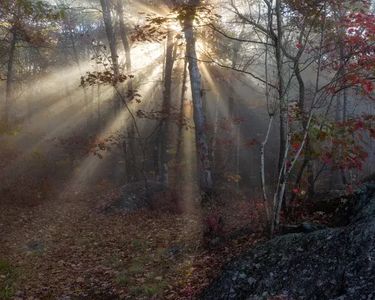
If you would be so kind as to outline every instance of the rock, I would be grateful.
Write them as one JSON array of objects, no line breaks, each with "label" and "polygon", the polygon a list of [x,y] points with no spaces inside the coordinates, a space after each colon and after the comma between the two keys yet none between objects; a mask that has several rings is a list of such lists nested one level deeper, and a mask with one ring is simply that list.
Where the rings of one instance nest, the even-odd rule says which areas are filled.
[{"label": "rock", "polygon": [[[235,259],[226,266],[221,274],[201,295],[201,299],[310,299],[314,300],[327,299],[374,299],[375,279],[375,186],[365,185],[363,189],[352,196],[353,206],[353,213],[347,226],[338,228],[326,228],[307,233],[293,233],[277,237],[251,250],[247,253]],[[239,269],[245,276],[238,276]]]},{"label": "rock", "polygon": [[319,224],[304,222],[304,223],[297,225],[285,225],[281,226],[280,231],[282,234],[293,233],[310,233],[318,230],[322,230],[327,228],[326,226]]},{"label": "rock", "polygon": [[339,199],[346,196],[346,194],[347,194],[345,190],[330,190],[330,191],[323,193],[317,193],[315,194],[315,198],[317,202],[323,202],[321,203],[327,202],[331,202]]},{"label": "rock", "polygon": [[43,252],[45,247],[43,242],[38,240],[31,240],[33,241],[29,241],[26,245],[26,250],[30,252]]},{"label": "rock", "polygon": [[177,245],[175,246],[174,246],[167,248],[165,252],[165,256],[170,259],[174,259],[182,253],[184,247]]},{"label": "rock", "polygon": [[144,181],[140,181],[127,184],[121,188],[120,197],[114,201],[111,205],[107,206],[104,210],[105,213],[109,213],[117,211],[121,211],[132,212],[145,208],[150,208],[151,204],[151,199],[153,195],[162,192],[166,190],[166,187],[162,184],[158,182],[154,181],[148,181],[146,190]]}]

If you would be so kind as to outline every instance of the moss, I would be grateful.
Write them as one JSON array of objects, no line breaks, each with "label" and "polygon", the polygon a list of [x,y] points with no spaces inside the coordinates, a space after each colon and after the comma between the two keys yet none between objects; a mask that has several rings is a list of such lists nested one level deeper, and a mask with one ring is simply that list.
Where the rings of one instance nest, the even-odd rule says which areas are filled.
[{"label": "moss", "polygon": [[148,298],[154,297],[158,295],[161,295],[163,291],[167,285],[165,282],[161,281],[160,282],[152,283],[147,283],[141,286],[135,286],[130,288],[130,292],[133,296],[137,296],[141,297],[144,296]]},{"label": "moss", "polygon": [[119,270],[123,269],[125,264],[121,257],[120,257],[116,255],[113,255],[107,258],[106,257],[105,264],[108,266],[115,269]]},{"label": "moss", "polygon": [[137,260],[133,262],[132,263],[129,268],[128,271],[128,272],[132,274],[141,273],[143,271],[144,267],[144,265],[142,261]]},{"label": "moss", "polygon": [[132,246],[135,250],[140,251],[145,249],[147,245],[146,244],[143,240],[135,239],[131,242],[132,244]]},{"label": "moss", "polygon": [[134,296],[141,296],[143,294],[144,290],[142,286],[134,286],[129,288],[131,289],[129,290],[131,295]]},{"label": "moss", "polygon": [[17,276],[15,268],[10,265],[7,261],[1,260],[0,261],[0,299],[11,299],[13,295],[14,291],[14,283],[16,279]]},{"label": "moss", "polygon": [[166,287],[168,285],[163,281],[159,281],[159,282],[148,284],[145,287],[145,293],[146,295],[151,297],[152,296],[160,295]]},{"label": "moss", "polygon": [[117,275],[116,280],[117,284],[121,286],[127,286],[129,283],[129,277],[127,273],[123,272],[122,272]]}]

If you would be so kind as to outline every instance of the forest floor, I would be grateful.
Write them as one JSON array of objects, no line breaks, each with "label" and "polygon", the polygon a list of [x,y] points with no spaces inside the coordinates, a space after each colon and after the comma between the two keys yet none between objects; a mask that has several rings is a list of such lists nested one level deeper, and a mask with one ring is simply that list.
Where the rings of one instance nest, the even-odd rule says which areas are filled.
[{"label": "forest floor", "polygon": [[[120,213],[105,214],[102,208],[111,201],[111,194],[99,187],[89,192],[81,191],[72,187],[53,199],[27,205],[4,200],[0,205],[0,299],[194,299],[217,273],[225,263],[264,238],[261,233],[257,203],[242,196],[232,194],[222,203],[210,205],[203,209],[193,208],[183,213],[143,210],[132,214]],[[224,220],[224,230],[226,237],[243,228],[251,227],[250,233],[234,235],[212,249],[206,248],[202,238],[206,216],[211,214],[220,215]]]}]

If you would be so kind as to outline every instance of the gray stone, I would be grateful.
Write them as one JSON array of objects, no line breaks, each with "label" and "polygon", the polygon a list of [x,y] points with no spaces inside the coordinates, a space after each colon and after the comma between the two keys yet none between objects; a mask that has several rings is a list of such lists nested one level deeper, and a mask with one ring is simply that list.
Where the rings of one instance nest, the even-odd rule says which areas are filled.
[{"label": "gray stone", "polygon": [[[328,228],[306,233],[293,233],[277,237],[256,247],[229,263],[223,270],[221,274],[201,295],[201,299],[265,299],[277,296],[281,299],[309,299],[313,300],[328,299],[374,299],[375,283],[375,264],[372,260],[375,256],[375,186],[366,185],[349,199],[353,204],[348,225],[336,228]],[[239,276],[234,276],[241,268],[246,276],[245,280]]]},{"label": "gray stone", "polygon": [[32,252],[40,252],[44,251],[45,246],[44,245],[43,241],[35,240],[31,240],[33,241],[29,241],[26,245],[26,250]]},{"label": "gray stone", "polygon": [[165,191],[166,187],[162,184],[156,181],[148,181],[146,189],[144,181],[140,181],[127,184],[121,188],[120,197],[114,201],[111,205],[107,206],[104,210],[105,213],[110,213],[118,211],[133,212],[142,209],[146,208],[150,208],[151,202],[151,197],[156,194]]}]

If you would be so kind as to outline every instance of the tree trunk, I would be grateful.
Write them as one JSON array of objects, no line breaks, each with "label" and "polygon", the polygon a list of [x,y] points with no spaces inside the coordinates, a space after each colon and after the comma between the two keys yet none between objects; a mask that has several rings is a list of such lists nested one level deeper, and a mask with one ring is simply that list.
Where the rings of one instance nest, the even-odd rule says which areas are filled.
[{"label": "tree trunk", "polygon": [[282,27],[281,4],[281,0],[276,0],[275,8],[277,28],[276,36],[274,36],[275,52],[277,69],[278,89],[279,105],[280,111],[279,118],[280,134],[279,157],[278,167],[279,175],[279,181],[274,198],[273,213],[274,213],[273,224],[271,228],[272,234],[274,229],[278,228],[280,220],[280,213],[284,200],[286,185],[287,168],[286,164],[288,151],[288,104],[285,95],[284,70],[283,65],[282,40],[283,36]]},{"label": "tree trunk", "polygon": [[[241,174],[240,162],[241,144],[241,123],[238,123],[234,126],[236,126],[236,149],[235,162],[236,166],[235,170],[236,176],[240,176]],[[237,63],[238,61],[238,57],[241,46],[241,44],[238,40],[234,42],[233,51],[232,64],[232,68],[236,68]],[[241,40],[242,39],[245,33],[245,26],[243,23],[242,28],[239,36]],[[236,180],[237,189],[239,190],[240,185],[241,177],[240,180]],[[240,117],[238,110],[237,108],[236,111],[236,117]],[[233,123],[234,112],[234,110],[233,109],[231,118]],[[233,85],[231,83],[230,85],[230,89],[233,89]],[[231,93],[234,94],[234,90],[232,90]]]},{"label": "tree trunk", "polygon": [[126,158],[128,162],[127,168],[128,166],[127,175],[127,179],[131,182],[137,181],[139,178],[139,176],[137,168],[137,156],[135,140],[136,132],[135,124],[134,123],[130,123],[127,129],[127,139],[128,141],[126,149]]},{"label": "tree trunk", "polygon": [[12,29],[12,38],[9,51],[9,55],[7,69],[6,93],[4,120],[6,124],[9,122],[11,106],[13,101],[13,88],[14,66],[14,62],[15,54],[17,39],[17,35],[15,31],[15,28]]},{"label": "tree trunk", "polygon": [[187,59],[185,56],[184,63],[183,76],[181,88],[180,107],[180,114],[178,126],[177,141],[176,153],[176,157],[175,157],[177,162],[180,162],[182,157],[183,132],[183,124],[185,116],[185,112],[184,108],[185,102],[185,98],[187,87],[186,88],[187,74]]},{"label": "tree trunk", "polygon": [[197,61],[196,44],[193,23],[195,15],[195,7],[200,4],[200,0],[190,0],[191,9],[185,17],[184,24],[184,31],[186,43],[186,53],[189,65],[189,72],[193,102],[196,143],[198,158],[198,166],[199,180],[201,191],[208,194],[212,189],[213,185],[211,169],[209,157],[209,150],[206,131],[205,128],[206,122],[203,107],[201,89],[201,76]]},{"label": "tree trunk", "polygon": [[[108,0],[100,0],[101,6],[102,7],[103,19],[105,27],[107,38],[108,39],[111,56],[111,61],[114,74],[114,80],[115,80],[114,84],[116,84],[119,76],[119,67],[117,50],[116,43],[116,38],[114,32],[111,13]],[[120,107],[120,101],[119,97],[114,97],[116,98],[114,108],[116,112]]]},{"label": "tree trunk", "polygon": [[278,169],[280,173],[283,169],[284,157],[287,140],[287,127],[288,109],[285,94],[284,74],[283,69],[282,41],[282,37],[281,10],[281,4],[280,0],[277,0],[276,3],[277,27],[277,35],[275,43],[275,49],[277,69],[278,85],[279,106],[280,110],[280,115],[279,113],[280,121],[280,139],[279,156]]},{"label": "tree trunk", "polygon": [[[126,62],[125,63],[125,67],[127,72],[130,73],[132,69],[131,56],[131,48],[128,37],[127,30],[124,20],[124,13],[123,4],[122,0],[118,0],[117,3],[117,10],[119,21],[120,36],[121,38],[125,53]],[[130,83],[131,85],[131,80]]]},{"label": "tree trunk", "polygon": [[[131,48],[124,19],[124,9],[122,0],[117,0],[117,5],[116,5],[119,23],[119,28],[120,36],[123,46],[125,53],[125,68],[128,75],[132,72],[131,52]],[[127,133],[128,137],[127,141],[126,138],[123,143],[124,149],[125,161],[127,162],[126,169],[128,179],[137,178],[136,171],[136,167],[135,147],[136,149],[135,140],[135,132],[134,128],[128,128]],[[131,95],[133,88],[133,84],[131,79],[128,79],[126,87],[127,91],[126,95]],[[125,126],[133,127],[133,124],[126,124]],[[127,100],[125,95],[125,100]]]},{"label": "tree trunk", "polygon": [[217,146],[219,123],[219,103],[220,103],[219,99],[219,94],[217,94],[216,97],[215,113],[214,122],[214,126],[212,139],[211,144],[211,155],[212,167],[215,173],[217,173],[218,170],[217,165]]},{"label": "tree trunk", "polygon": [[[76,62],[79,72],[80,76],[83,76],[82,67],[81,68],[80,57],[77,48],[75,40],[75,36],[74,38],[72,31],[73,31],[73,28],[68,27],[69,33],[70,31],[69,37],[71,42],[73,53],[75,63]],[[83,88],[84,106],[86,120],[86,124],[88,127],[91,118],[88,112],[89,108],[88,106],[89,102],[89,99],[87,93],[87,87],[84,86]],[[93,99],[92,96],[91,99]]]},{"label": "tree trunk", "polygon": [[102,10],[106,33],[109,44],[111,54],[111,58],[113,67],[114,74],[118,77],[119,73],[119,67],[117,50],[116,43],[116,39],[114,33],[112,21],[112,18],[109,6],[108,0],[100,0]]},{"label": "tree trunk", "polygon": [[170,112],[171,102],[171,98],[172,76],[174,61],[174,53],[173,34],[171,30],[169,30],[167,36],[167,41],[165,63],[164,79],[163,102],[162,109],[164,118],[161,121],[159,139],[159,165],[158,169],[159,173],[159,181],[167,186],[168,183],[168,160],[167,156],[168,144],[168,131],[169,127],[168,121]]}]

